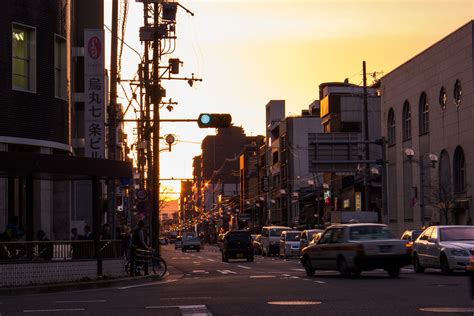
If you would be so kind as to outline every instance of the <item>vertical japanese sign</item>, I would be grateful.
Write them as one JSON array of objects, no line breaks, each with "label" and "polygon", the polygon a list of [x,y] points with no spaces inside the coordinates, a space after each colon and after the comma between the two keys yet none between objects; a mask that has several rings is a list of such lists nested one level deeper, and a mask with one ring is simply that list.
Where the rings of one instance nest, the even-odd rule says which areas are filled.
[{"label": "vertical japanese sign", "polygon": [[104,31],[100,29],[84,29],[84,36],[84,115],[85,127],[84,131],[85,137],[85,156],[95,158],[105,158],[105,106],[104,102],[105,94],[105,78],[104,69],[105,65],[104,50]]}]

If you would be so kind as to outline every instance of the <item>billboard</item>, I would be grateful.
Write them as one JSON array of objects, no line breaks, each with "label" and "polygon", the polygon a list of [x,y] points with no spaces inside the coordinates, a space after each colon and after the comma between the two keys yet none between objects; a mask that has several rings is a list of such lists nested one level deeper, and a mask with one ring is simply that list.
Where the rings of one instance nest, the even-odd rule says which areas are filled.
[{"label": "billboard", "polygon": [[84,117],[85,127],[84,131],[85,141],[85,156],[93,158],[105,158],[105,91],[106,89],[105,84],[104,29],[85,29],[84,33]]}]

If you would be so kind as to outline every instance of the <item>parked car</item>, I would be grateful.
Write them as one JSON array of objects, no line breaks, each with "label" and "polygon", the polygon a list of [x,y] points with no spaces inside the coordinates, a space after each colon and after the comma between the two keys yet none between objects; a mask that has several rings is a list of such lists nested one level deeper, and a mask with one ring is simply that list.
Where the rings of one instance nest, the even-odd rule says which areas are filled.
[{"label": "parked car", "polygon": [[261,234],[258,234],[253,241],[253,244],[254,254],[259,255],[263,254],[262,253],[261,238]]},{"label": "parked car", "polygon": [[175,250],[180,249],[182,245],[182,236],[180,235],[178,235],[175,240]]},{"label": "parked car", "polygon": [[312,229],[308,230],[305,230],[301,232],[300,239],[300,251],[304,248],[308,246],[310,242],[314,239],[314,235],[318,233],[321,233],[325,230],[319,229]]},{"label": "parked car", "polygon": [[289,227],[285,226],[263,226],[261,235],[262,253],[263,256],[269,256],[273,254],[279,254],[279,243],[280,237],[282,232],[288,230],[293,230]]},{"label": "parked car", "polygon": [[[309,245],[312,245],[317,243],[321,237],[323,233],[324,232],[321,232],[313,234],[313,238],[310,242]],[[302,250],[301,248],[300,251]]]},{"label": "parked car", "polygon": [[408,247],[412,247],[413,245],[413,243],[423,231],[421,230],[407,230],[402,234],[401,239],[406,241],[406,246]]},{"label": "parked car", "polygon": [[318,242],[303,249],[301,258],[301,262],[308,276],[313,276],[316,270],[338,270],[342,276],[358,275],[363,271],[368,271],[378,269],[385,269],[391,277],[398,277],[400,272],[401,267],[411,264],[411,249],[406,249],[404,241],[395,238],[386,225],[380,224],[341,224],[332,226],[326,229],[321,238]]},{"label": "parked car", "polygon": [[192,232],[184,232],[182,236],[181,247],[182,251],[185,252],[188,250],[192,249],[197,251],[198,252],[200,251],[201,247],[201,242],[199,238],[196,233]]},{"label": "parked car", "polygon": [[223,238],[222,257],[222,262],[228,262],[229,259],[245,259],[249,262],[254,261],[254,256],[252,243],[252,239],[249,231],[235,230],[237,231],[230,231],[225,234]]},{"label": "parked car", "polygon": [[280,258],[287,258],[290,256],[299,256],[300,252],[300,232],[298,231],[283,231],[280,238],[279,253]]},{"label": "parked car", "polygon": [[440,268],[443,274],[449,274],[455,270],[465,270],[469,265],[469,257],[474,254],[474,226],[431,226],[426,228],[413,244],[413,261],[415,272],[420,273],[424,272],[425,268]]}]

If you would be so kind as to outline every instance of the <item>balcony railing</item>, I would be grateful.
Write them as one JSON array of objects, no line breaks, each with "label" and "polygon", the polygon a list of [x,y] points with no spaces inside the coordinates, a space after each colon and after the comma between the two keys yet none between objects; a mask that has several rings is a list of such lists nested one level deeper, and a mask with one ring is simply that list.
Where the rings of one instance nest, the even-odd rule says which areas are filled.
[{"label": "balcony railing", "polygon": [[[36,241],[29,241],[25,242],[0,242],[0,263],[14,263],[40,261],[60,261],[96,259],[96,254],[94,241],[48,241],[44,242]],[[125,251],[121,240],[102,240],[100,243],[99,256],[104,259],[124,257]]]}]

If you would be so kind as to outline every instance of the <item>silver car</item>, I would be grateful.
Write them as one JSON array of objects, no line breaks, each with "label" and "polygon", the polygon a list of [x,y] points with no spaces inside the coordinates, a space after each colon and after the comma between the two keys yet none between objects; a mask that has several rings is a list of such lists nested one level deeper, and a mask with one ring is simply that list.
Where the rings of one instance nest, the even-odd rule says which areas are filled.
[{"label": "silver car", "polygon": [[287,258],[290,256],[299,256],[300,252],[300,232],[298,231],[283,231],[280,238],[279,250],[279,254],[280,258]]},{"label": "silver car", "polygon": [[469,263],[469,257],[474,254],[474,226],[430,226],[417,238],[413,244],[413,262],[415,271],[418,273],[424,272],[425,268],[440,268],[443,274],[448,274],[456,270],[466,270]]}]

